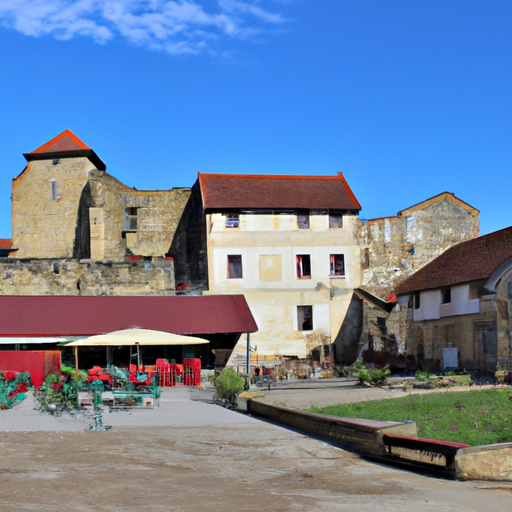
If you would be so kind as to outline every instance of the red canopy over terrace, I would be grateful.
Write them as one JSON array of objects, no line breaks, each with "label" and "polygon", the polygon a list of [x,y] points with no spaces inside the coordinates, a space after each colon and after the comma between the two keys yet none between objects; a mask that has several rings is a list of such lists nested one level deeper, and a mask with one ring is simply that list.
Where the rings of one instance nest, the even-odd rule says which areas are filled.
[{"label": "red canopy over terrace", "polygon": [[210,296],[0,296],[0,337],[53,337],[58,336],[71,337],[90,336],[135,327],[189,335],[236,334],[255,332],[258,328],[245,299],[243,295],[214,295]]}]

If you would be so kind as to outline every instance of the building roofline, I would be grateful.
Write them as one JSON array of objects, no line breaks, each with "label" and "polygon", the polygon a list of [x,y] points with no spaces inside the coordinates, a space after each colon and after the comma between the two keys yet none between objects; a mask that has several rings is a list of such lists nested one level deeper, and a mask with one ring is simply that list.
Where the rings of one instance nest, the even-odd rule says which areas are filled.
[{"label": "building roofline", "polygon": [[251,174],[209,173],[205,173],[199,172],[198,175],[200,181],[202,177],[208,177],[212,176],[219,177],[235,178],[239,178],[270,179],[295,179],[302,180],[300,179],[309,180],[313,179],[324,180],[336,180],[341,178],[347,186],[349,188],[347,183],[340,171],[337,176],[313,175],[289,175],[283,174],[275,175],[271,174],[267,175],[263,174]]},{"label": "building roofline", "polygon": [[342,172],[338,172],[338,178],[342,180],[346,188],[348,193],[355,205],[357,205],[360,211],[362,207],[345,178]]},{"label": "building roofline", "polygon": [[[423,267],[396,285],[394,289],[397,295],[403,295],[420,291],[437,289],[446,286],[451,286],[469,283],[482,280],[487,280],[491,281],[491,277],[496,275],[502,265],[506,266],[510,255],[510,249],[500,248],[499,241],[512,239],[512,225],[496,231],[460,242],[448,248],[442,253]],[[478,266],[479,272],[463,274],[469,263],[475,260],[475,251],[484,249],[488,251],[485,262],[487,269],[483,269],[480,262]],[[447,267],[450,272],[451,263],[444,265],[446,258],[459,257],[459,262],[453,265],[458,269],[446,277],[439,277],[439,268]],[[503,259],[495,261],[495,257],[503,252]],[[429,284],[425,284],[421,279],[427,279],[430,272]],[[498,243],[491,250],[487,248],[494,243]]]},{"label": "building roofline", "polygon": [[70,137],[75,144],[77,144],[81,149],[88,150],[92,149],[82,141],[71,131],[71,130],[67,129],[62,132],[28,154],[41,153],[46,152],[54,145],[58,142],[65,137]]},{"label": "building roofline", "polygon": [[253,209],[258,208],[263,210],[276,209],[325,209],[362,210],[361,205],[341,172],[334,176],[316,175],[291,175],[281,174],[277,175],[255,174],[198,173],[198,183],[200,187],[202,200],[205,210],[232,208],[240,207]]},{"label": "building roofline", "polygon": [[432,197],[415,204],[398,212],[396,216],[407,216],[414,212],[425,208],[445,198],[447,198],[459,206],[468,211],[474,215],[477,215],[481,212],[467,203],[456,197],[454,193],[449,192],[445,191]]},{"label": "building roofline", "polygon": [[[28,162],[36,160],[45,160],[78,157],[87,157],[95,166],[99,170],[106,170],[106,165],[92,149],[82,141],[70,130],[68,128],[31,152],[22,154]],[[64,139],[71,140],[71,144],[77,146],[69,149],[62,149],[62,145],[57,149],[51,150],[55,146],[59,147],[59,142]],[[66,141],[63,145],[66,146]]]},{"label": "building roofline", "polygon": [[356,296],[362,300],[364,300],[385,312],[389,314],[394,308],[394,303],[390,303],[380,298],[368,291],[363,288],[359,287],[354,289],[353,292]]}]

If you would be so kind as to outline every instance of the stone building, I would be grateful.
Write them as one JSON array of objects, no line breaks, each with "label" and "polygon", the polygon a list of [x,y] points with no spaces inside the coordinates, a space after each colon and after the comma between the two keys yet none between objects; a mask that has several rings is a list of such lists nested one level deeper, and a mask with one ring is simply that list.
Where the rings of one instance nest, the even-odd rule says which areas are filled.
[{"label": "stone building", "polygon": [[372,292],[385,299],[396,285],[442,253],[449,247],[461,241],[479,236],[479,211],[449,192],[444,192],[399,212],[394,216],[369,220],[361,225],[361,243],[364,248],[363,259],[363,287],[367,287]]},{"label": "stone building", "polygon": [[13,236],[9,251],[10,258],[1,262],[0,294],[19,295],[171,295],[175,294],[174,265],[167,252],[171,244],[180,218],[190,195],[190,188],[177,188],[161,191],[141,191],[128,187],[107,173],[105,165],[95,152],[70,131],[66,130],[35,150],[24,155],[28,163],[22,173],[13,180],[12,197],[12,216]]},{"label": "stone building", "polygon": [[107,173],[105,165],[96,153],[70,131],[66,130],[35,150],[24,155],[28,163],[22,173],[13,180],[12,195],[12,219],[13,233],[12,246],[17,249],[16,258],[64,258],[125,261],[127,255],[137,255],[149,257],[164,257],[171,243],[177,225],[190,193],[189,188],[175,188],[163,191],[138,191],[123,184]]},{"label": "stone building", "polygon": [[406,332],[395,316],[389,314],[393,306],[393,289],[400,283],[455,244],[479,236],[479,211],[450,193],[445,192],[399,212],[397,216],[374,219],[361,223],[360,234],[363,274],[363,285],[355,288],[349,309],[336,340],[336,356],[339,363],[349,364],[362,355],[364,362],[380,365],[389,364],[400,367],[406,367]]},{"label": "stone building", "polygon": [[405,352],[416,360],[418,367],[431,371],[456,368],[476,372],[493,372],[499,369],[512,371],[512,226],[493,233],[460,243],[448,249],[444,253],[396,287],[397,304],[389,317],[405,331],[407,338]]}]

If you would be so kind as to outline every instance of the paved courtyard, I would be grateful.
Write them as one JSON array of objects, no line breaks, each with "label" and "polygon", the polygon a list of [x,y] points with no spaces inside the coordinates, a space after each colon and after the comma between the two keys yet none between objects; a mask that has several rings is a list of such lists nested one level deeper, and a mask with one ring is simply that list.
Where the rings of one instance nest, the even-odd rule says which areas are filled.
[{"label": "paved courtyard", "polygon": [[[508,510],[512,503],[512,486],[508,484],[448,481],[427,477],[365,461],[350,453],[313,439],[206,402],[210,393],[182,388],[164,390],[159,408],[118,413],[105,413],[104,422],[113,426],[109,432],[85,432],[89,420],[49,416],[33,410],[29,400],[12,410],[0,412],[0,432],[1,460],[0,511],[50,511],[68,507],[78,511],[127,511],[143,509],[149,511],[294,511],[416,511],[481,511],[490,508]],[[334,384],[310,389],[283,386],[266,394],[268,399],[291,404],[294,393],[307,402],[315,392],[319,403],[342,401],[340,395],[357,395],[357,390]]]}]

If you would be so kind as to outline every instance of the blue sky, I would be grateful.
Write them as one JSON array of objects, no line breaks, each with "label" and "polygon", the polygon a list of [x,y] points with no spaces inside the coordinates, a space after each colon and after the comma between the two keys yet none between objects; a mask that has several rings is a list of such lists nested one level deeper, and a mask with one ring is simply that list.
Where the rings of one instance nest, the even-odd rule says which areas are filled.
[{"label": "blue sky", "polygon": [[68,127],[97,152],[115,178],[139,189],[163,189],[193,185],[198,172],[332,175],[342,171],[362,205],[362,218],[387,216],[446,190],[451,192],[481,211],[481,234],[512,225],[510,193],[512,189],[512,2],[506,0],[115,0],[0,0],[0,237],[11,236],[10,203],[11,181],[26,165],[22,152],[30,152]]}]

